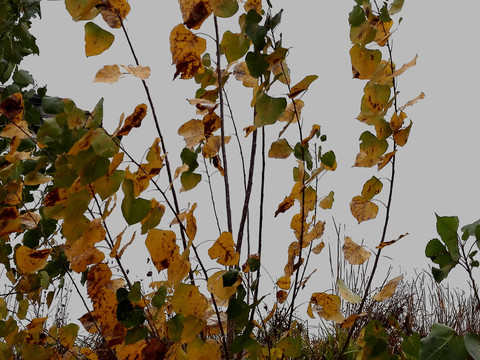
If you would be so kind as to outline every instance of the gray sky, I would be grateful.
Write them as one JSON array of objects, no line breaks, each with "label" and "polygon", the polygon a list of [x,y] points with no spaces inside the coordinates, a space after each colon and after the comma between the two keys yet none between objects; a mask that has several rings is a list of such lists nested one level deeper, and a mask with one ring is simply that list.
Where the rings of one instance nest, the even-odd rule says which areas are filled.
[{"label": "gray sky", "polygon": [[[423,91],[427,97],[405,111],[414,124],[407,145],[397,152],[397,173],[391,219],[387,241],[407,232],[411,234],[384,251],[384,265],[402,266],[411,275],[414,268],[426,268],[429,263],[423,254],[426,244],[435,234],[435,211],[440,215],[459,215],[462,225],[479,219],[478,162],[480,123],[476,117],[479,92],[475,85],[480,83],[476,57],[478,1],[456,1],[455,11],[445,3],[432,0],[406,1],[402,12],[403,22],[393,36],[394,42],[393,53],[395,62],[399,67],[419,54],[417,65],[399,78],[398,85],[400,106]],[[372,176],[389,177],[389,166],[378,175],[376,169],[352,168],[357,153],[360,134],[370,128],[355,119],[359,112],[365,81],[352,79],[349,51],[350,47],[348,17],[354,2],[306,0],[301,1],[271,0],[275,12],[283,8],[284,12],[279,32],[283,32],[283,46],[291,48],[288,59],[293,84],[307,75],[315,74],[319,76],[303,99],[306,104],[302,114],[307,133],[315,121],[329,138],[324,148],[335,150],[339,169],[322,178],[319,185],[319,196],[335,191],[334,210],[320,213],[319,218],[328,221],[325,243],[335,244],[332,215],[337,224],[345,225],[345,235],[372,248],[378,244],[385,212],[381,203],[378,219],[358,225],[348,209],[351,198],[360,193],[364,182]],[[41,53],[39,57],[30,57],[23,64],[23,68],[30,70],[40,85],[48,84],[49,94],[72,98],[80,108],[92,109],[101,96],[105,98],[105,128],[115,130],[121,113],[130,114],[136,105],[146,101],[141,83],[137,79],[125,77],[113,85],[93,83],[95,72],[105,64],[133,64],[133,58],[127,50],[125,39],[120,31],[113,31],[116,37],[113,47],[100,56],[88,58],[84,55],[83,23],[73,23],[61,1],[42,1],[42,20],[33,26]],[[174,72],[169,47],[169,31],[182,20],[177,1],[131,1],[132,11],[125,22],[141,64],[150,66],[153,72],[149,82],[171,157],[176,167],[180,165],[179,152],[184,145],[183,139],[176,134],[179,126],[195,116],[195,110],[185,100],[193,97],[197,87],[194,81],[172,80]],[[273,212],[294,185],[290,177],[293,159],[284,161],[272,159],[268,171],[265,241],[266,265],[274,279],[282,275],[288,244],[293,240],[288,225],[293,214],[292,210],[273,219]],[[239,129],[251,124],[250,90],[241,89],[232,78],[229,92]],[[200,231],[214,227],[209,204],[200,195],[208,189],[204,182],[202,190],[181,194],[182,206],[194,201],[205,203],[204,208],[196,213]],[[139,158],[153,141],[153,123],[149,122],[135,130],[125,144]],[[330,284],[329,256],[325,253],[315,256],[311,268],[318,269],[309,291],[327,290]],[[267,128],[270,142],[276,139],[280,126]],[[201,31],[213,35],[211,20],[207,20]],[[384,181],[383,195],[380,199],[386,202],[388,182]],[[222,20],[220,26],[222,32],[232,27]],[[237,148],[232,140],[227,151],[235,153]],[[461,286],[463,275],[454,278],[454,284]],[[297,141],[290,132],[290,144]],[[96,22],[106,28],[100,17]],[[243,189],[242,182],[237,182],[238,189]],[[242,205],[237,197],[237,209]]]}]

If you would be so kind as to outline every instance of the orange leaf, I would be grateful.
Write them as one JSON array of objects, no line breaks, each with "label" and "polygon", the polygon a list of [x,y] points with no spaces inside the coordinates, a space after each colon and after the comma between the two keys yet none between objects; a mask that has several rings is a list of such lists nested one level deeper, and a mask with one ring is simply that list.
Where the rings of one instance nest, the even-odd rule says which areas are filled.
[{"label": "orange leaf", "polygon": [[196,220],[193,214],[194,210],[198,207],[196,203],[194,203],[191,209],[187,213],[186,218],[187,224],[186,229],[186,233],[190,241],[192,241],[195,237],[197,230]]},{"label": "orange leaf", "polygon": [[323,241],[319,243],[314,247],[312,248],[312,252],[315,254],[319,254],[323,249],[325,247],[325,243]]},{"label": "orange leaf", "polygon": [[371,255],[371,253],[363,248],[363,247],[355,243],[351,238],[347,236],[344,240],[344,244],[342,248],[344,255],[345,260],[347,260],[350,264],[355,265],[359,265],[364,263]]},{"label": "orange leaf", "polygon": [[244,6],[245,12],[249,13],[247,12],[252,9],[253,9],[260,15],[262,15],[262,1],[260,0],[247,0]]},{"label": "orange leaf", "polygon": [[173,62],[176,66],[176,71],[174,75],[174,80],[180,73],[182,79],[191,79],[195,74],[204,72],[204,67],[200,56],[206,51],[206,43],[205,39],[199,37],[189,30],[183,25],[179,23],[172,31],[170,35],[170,48]]},{"label": "orange leaf", "polygon": [[234,266],[238,265],[239,259],[241,255],[236,252],[235,245],[231,232],[223,232],[211,248],[207,251],[211,259],[217,259],[217,263],[227,266]]},{"label": "orange leaf", "polygon": [[378,164],[377,170],[379,171],[380,170],[388,164],[393,157],[397,151],[396,149],[395,151],[387,153],[383,156],[382,161],[379,163]]},{"label": "orange leaf", "polygon": [[34,250],[25,246],[20,246],[15,253],[15,258],[18,268],[19,272],[22,274],[32,274],[44,268],[47,264],[47,260],[52,249]]},{"label": "orange leaf", "polygon": [[402,238],[410,234],[406,233],[401,235],[396,239],[394,240],[381,242],[376,248],[381,249],[387,246],[389,246],[395,243]]},{"label": "orange leaf", "polygon": [[145,104],[140,104],[135,107],[135,108],[134,112],[126,118],[125,122],[123,126],[118,133],[118,135],[122,136],[123,135],[127,135],[131,131],[133,127],[140,127],[142,121],[145,117],[147,113],[147,105]]}]

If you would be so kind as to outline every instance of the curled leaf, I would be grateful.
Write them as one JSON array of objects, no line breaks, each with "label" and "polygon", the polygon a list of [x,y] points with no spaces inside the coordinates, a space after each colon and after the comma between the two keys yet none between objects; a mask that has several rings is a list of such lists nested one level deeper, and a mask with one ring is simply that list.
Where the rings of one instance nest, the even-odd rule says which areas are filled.
[{"label": "curled leaf", "polygon": [[195,29],[199,29],[202,24],[205,20],[212,12],[212,10],[208,0],[179,0],[180,7],[182,14],[183,20],[186,27]]},{"label": "curled leaf", "polygon": [[294,98],[300,94],[301,93],[307,90],[311,83],[317,79],[319,77],[316,75],[310,75],[308,76],[307,76],[301,81],[292,87],[290,92],[288,95],[289,98]]},{"label": "curled leaf", "polygon": [[118,133],[118,135],[128,135],[129,132],[135,127],[140,127],[142,121],[145,117],[147,113],[147,105],[145,104],[140,104],[135,107],[135,108],[134,112],[126,118],[123,126]]},{"label": "curled leaf", "polygon": [[126,0],[103,0],[103,2],[97,6],[101,10],[101,14],[105,22],[112,28],[120,28],[123,21],[126,17],[130,11],[130,6]]},{"label": "curled leaf", "polygon": [[382,288],[380,292],[376,294],[373,298],[374,300],[379,302],[391,297],[394,293],[398,285],[403,278],[403,274],[391,280]]}]

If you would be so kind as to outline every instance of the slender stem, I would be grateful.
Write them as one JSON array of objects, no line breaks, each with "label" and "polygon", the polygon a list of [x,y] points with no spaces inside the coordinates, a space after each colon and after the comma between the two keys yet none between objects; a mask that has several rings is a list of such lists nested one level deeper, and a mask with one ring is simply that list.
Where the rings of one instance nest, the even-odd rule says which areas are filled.
[{"label": "slender stem", "polygon": [[257,143],[257,130],[254,130],[252,137],[252,141],[250,159],[250,165],[247,185],[242,213],[237,239],[236,252],[241,253],[242,244],[245,224],[249,210],[249,202],[251,194],[253,183],[253,179],[255,160],[256,151]]},{"label": "slender stem", "polygon": [[218,228],[219,236],[221,233],[221,229],[217,212],[217,207],[215,201],[214,195],[211,183],[211,176],[208,170],[205,157],[204,159],[203,157],[204,168],[205,166],[205,171],[207,175],[207,180],[209,187],[210,196],[212,204],[212,206],[216,222],[217,228]]},{"label": "slender stem", "polygon": [[224,114],[223,86],[222,79],[221,62],[220,45],[220,41],[217,17],[214,16],[215,37],[217,64],[217,74],[218,86],[220,115],[221,121],[221,139],[222,159],[224,171],[225,201],[226,200],[227,228],[231,234],[233,230],[232,225],[231,202],[230,197],[230,192],[228,172],[228,168],[226,152],[225,147],[225,137]]}]

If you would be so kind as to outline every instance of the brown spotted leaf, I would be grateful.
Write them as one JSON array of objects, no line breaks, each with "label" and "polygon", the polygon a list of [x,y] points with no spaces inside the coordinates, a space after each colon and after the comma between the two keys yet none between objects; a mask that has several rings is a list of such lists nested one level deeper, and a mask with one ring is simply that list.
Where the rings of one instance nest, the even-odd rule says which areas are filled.
[{"label": "brown spotted leaf", "polygon": [[18,271],[22,274],[32,274],[44,268],[47,264],[47,260],[52,249],[34,250],[25,246],[20,246],[15,253],[15,259],[18,267]]},{"label": "brown spotted leaf", "polygon": [[262,0],[247,0],[244,6],[245,12],[249,13],[248,12],[253,9],[254,10],[260,15],[262,15]]},{"label": "brown spotted leaf", "polygon": [[151,229],[148,234],[145,242],[153,263],[159,272],[169,267],[173,262],[178,261],[180,256],[179,252],[179,248],[176,242],[176,236],[174,232],[167,230]]},{"label": "brown spotted leaf", "polygon": [[373,177],[367,181],[364,185],[361,194],[366,200],[370,200],[376,195],[382,191],[383,185],[381,181],[377,178],[375,176],[371,176]]},{"label": "brown spotted leaf", "polygon": [[358,223],[376,218],[378,211],[378,206],[374,203],[367,199],[362,196],[355,196],[352,200],[350,204],[350,209],[353,216],[357,219]]},{"label": "brown spotted leaf", "polygon": [[371,253],[363,248],[363,247],[355,243],[351,238],[347,236],[344,240],[344,244],[342,248],[344,254],[344,258],[352,265],[360,265],[364,263],[371,255]]},{"label": "brown spotted leaf", "polygon": [[206,51],[206,43],[205,39],[199,37],[189,30],[183,25],[179,23],[172,31],[170,35],[170,48],[173,62],[176,66],[176,71],[174,75],[174,80],[180,73],[182,79],[191,79],[195,74],[204,72],[204,67],[200,56]]}]

